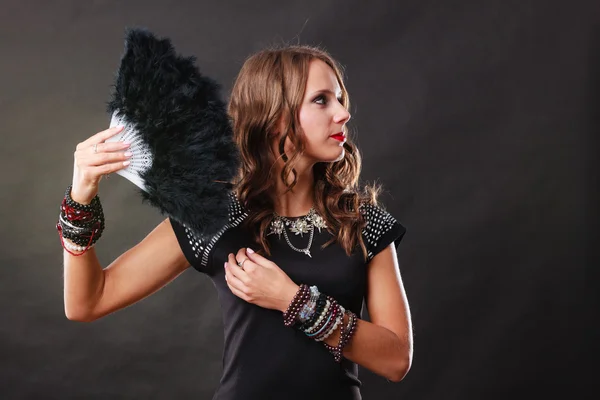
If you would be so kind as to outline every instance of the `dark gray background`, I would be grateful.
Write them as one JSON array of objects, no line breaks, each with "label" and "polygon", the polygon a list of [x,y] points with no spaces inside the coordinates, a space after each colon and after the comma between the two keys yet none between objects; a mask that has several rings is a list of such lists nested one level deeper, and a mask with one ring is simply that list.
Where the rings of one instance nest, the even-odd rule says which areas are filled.
[{"label": "dark gray background", "polygon": [[[105,105],[121,53],[125,26],[143,26],[172,39],[180,53],[197,55],[202,71],[222,82],[227,93],[246,55],[274,43],[304,43],[325,46],[346,68],[347,84],[353,104],[351,125],[364,156],[363,180],[379,180],[388,189],[383,199],[389,211],[409,229],[398,253],[413,317],[415,348],[413,368],[403,382],[394,384],[361,369],[364,399],[436,399],[583,398],[595,378],[584,362],[595,357],[598,336],[590,330],[597,295],[592,286],[598,264],[598,146],[600,70],[600,7],[598,1],[358,1],[122,1],[12,1],[3,1],[0,10],[1,211],[0,287],[2,311],[0,334],[0,397],[9,399],[134,398],[157,399],[210,398],[221,374],[222,326],[215,292],[209,279],[191,270],[151,297],[94,323],[76,323],[65,319],[62,300],[62,253],[55,225],[64,190],[71,180],[74,145],[109,125]],[[97,248],[103,266],[136,243],[163,218],[140,201],[133,185],[116,174],[100,186],[108,226]]]}]

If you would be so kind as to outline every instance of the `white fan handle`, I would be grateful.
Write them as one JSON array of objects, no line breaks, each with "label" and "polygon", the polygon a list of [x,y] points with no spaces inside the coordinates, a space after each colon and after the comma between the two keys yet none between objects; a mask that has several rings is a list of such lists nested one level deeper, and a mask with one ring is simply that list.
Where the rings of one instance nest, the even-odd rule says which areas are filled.
[{"label": "white fan handle", "polygon": [[130,181],[143,190],[147,192],[144,180],[140,177],[140,172],[144,172],[139,167],[148,168],[148,162],[150,152],[146,145],[141,140],[137,132],[125,119],[117,117],[116,111],[111,117],[110,126],[111,128],[118,125],[123,125],[124,129],[119,133],[106,140],[106,142],[127,141],[131,143],[129,150],[134,154],[130,158],[131,162],[127,167],[116,172],[117,173]]}]

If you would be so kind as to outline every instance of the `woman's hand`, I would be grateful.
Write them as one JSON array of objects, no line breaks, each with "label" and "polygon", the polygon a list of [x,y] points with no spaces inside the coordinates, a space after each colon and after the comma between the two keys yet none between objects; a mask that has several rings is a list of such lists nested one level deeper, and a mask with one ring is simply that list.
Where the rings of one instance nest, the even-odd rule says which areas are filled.
[{"label": "woman's hand", "polygon": [[75,201],[84,204],[89,204],[98,191],[98,184],[103,175],[106,175],[124,168],[129,164],[128,159],[132,156],[124,151],[131,145],[121,142],[113,142],[105,143],[105,140],[122,131],[123,127],[114,127],[100,132],[94,135],[77,145],[74,155],[74,169],[71,196]]},{"label": "woman's hand", "polygon": [[[249,249],[241,248],[234,257],[231,252],[225,265],[225,278],[228,286],[235,295],[243,300],[261,307],[285,312],[299,288],[276,264]],[[243,262],[243,267],[238,266],[237,262]]]}]

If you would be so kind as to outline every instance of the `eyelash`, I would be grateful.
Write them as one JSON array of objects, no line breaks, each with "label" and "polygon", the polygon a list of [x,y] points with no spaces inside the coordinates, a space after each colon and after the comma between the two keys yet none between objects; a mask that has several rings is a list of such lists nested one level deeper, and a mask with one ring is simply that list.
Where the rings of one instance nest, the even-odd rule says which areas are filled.
[{"label": "eyelash", "polygon": [[[327,97],[323,95],[319,95],[312,101],[314,102],[321,105],[326,105],[327,103]],[[343,99],[341,98],[336,99],[341,103],[343,103]],[[319,103],[318,100],[322,100],[325,102],[323,103]]]}]

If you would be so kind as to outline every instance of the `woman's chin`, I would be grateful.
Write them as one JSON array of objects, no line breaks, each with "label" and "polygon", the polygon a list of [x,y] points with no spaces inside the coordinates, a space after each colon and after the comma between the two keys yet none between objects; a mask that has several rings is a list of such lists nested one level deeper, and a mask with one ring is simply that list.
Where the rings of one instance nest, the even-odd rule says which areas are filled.
[{"label": "woman's chin", "polygon": [[338,150],[337,156],[333,156],[324,162],[335,162],[339,161],[343,159],[345,155],[345,149],[342,147],[340,147],[339,152]]}]

